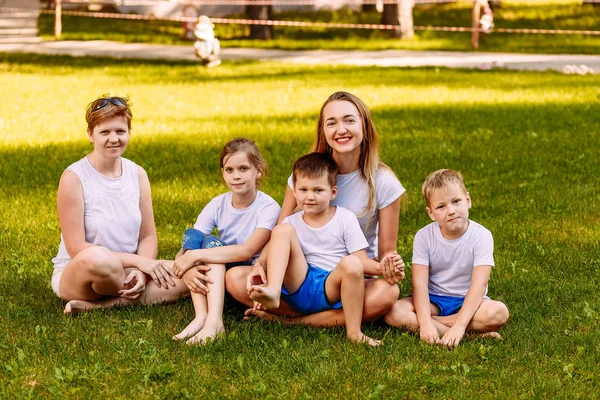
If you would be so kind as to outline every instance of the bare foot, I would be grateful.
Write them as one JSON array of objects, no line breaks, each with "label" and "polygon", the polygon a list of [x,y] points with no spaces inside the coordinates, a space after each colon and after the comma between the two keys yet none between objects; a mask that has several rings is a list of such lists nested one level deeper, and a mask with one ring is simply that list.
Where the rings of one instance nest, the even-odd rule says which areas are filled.
[{"label": "bare foot", "polygon": [[206,319],[206,315],[194,318],[186,327],[185,329],[178,334],[172,337],[173,340],[178,341],[191,337],[197,334],[203,327]]},{"label": "bare foot", "polygon": [[502,340],[502,336],[497,332],[488,332],[484,333],[481,333],[476,335],[482,338],[487,339]]},{"label": "bare foot", "polygon": [[77,300],[70,300],[66,305],[64,310],[64,314],[69,315],[74,315],[78,313],[85,312],[90,310],[93,309],[93,304],[94,303],[85,301]]},{"label": "bare foot", "polygon": [[72,300],[67,303],[64,310],[64,314],[69,315],[74,315],[78,313],[82,313],[96,309],[104,308],[108,308],[116,306],[120,306],[132,304],[132,301],[130,300],[118,297],[112,297],[104,300],[96,301]]},{"label": "bare foot", "polygon": [[268,287],[264,286],[259,286],[255,285],[251,287],[249,293],[249,297],[253,300],[260,303],[267,309],[277,309],[280,304],[280,297],[281,291],[276,289],[272,289]]},{"label": "bare foot", "polygon": [[187,339],[186,344],[190,345],[205,344],[216,339],[220,335],[225,333],[225,329],[222,324],[216,326],[210,325],[206,326],[196,334],[188,340]]},{"label": "bare foot", "polygon": [[245,311],[244,316],[244,320],[249,320],[253,317],[256,317],[264,320],[273,321],[279,321],[283,319],[279,316],[274,314],[272,314],[266,311],[253,308],[250,308]]},{"label": "bare foot", "polygon": [[366,344],[372,347],[376,347],[382,345],[384,341],[374,339],[360,332],[361,333],[357,336],[350,336],[349,334],[348,338],[353,342],[359,344]]}]

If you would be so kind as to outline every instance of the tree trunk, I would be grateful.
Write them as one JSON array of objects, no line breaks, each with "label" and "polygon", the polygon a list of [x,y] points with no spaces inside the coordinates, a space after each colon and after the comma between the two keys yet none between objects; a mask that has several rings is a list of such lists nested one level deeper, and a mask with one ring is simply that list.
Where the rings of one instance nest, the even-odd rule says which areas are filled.
[{"label": "tree trunk", "polygon": [[[262,20],[270,20],[272,16],[272,6],[257,5],[255,6],[247,5],[246,10],[249,19]],[[272,26],[262,25],[250,25],[250,39],[268,40],[272,40]]]},{"label": "tree trunk", "polygon": [[399,4],[391,4],[385,3],[383,9],[381,23],[385,25],[398,25],[398,29],[391,31],[391,36],[397,38],[401,36],[400,32],[399,11]]},{"label": "tree trunk", "polygon": [[414,0],[398,0],[398,3],[392,4],[384,4],[382,16],[382,24],[393,25],[398,25],[398,29],[392,30],[392,36],[397,38],[408,39],[412,38],[414,34],[413,16]]}]

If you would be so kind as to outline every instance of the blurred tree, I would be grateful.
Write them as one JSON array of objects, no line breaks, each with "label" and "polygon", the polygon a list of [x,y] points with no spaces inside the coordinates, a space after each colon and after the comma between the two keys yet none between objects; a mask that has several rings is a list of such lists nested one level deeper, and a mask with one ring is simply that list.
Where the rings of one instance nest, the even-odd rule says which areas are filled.
[{"label": "blurred tree", "polygon": [[414,35],[413,14],[414,0],[398,0],[394,3],[384,4],[381,23],[388,25],[398,25],[398,29],[392,31],[392,36],[404,39],[411,39]]},{"label": "blurred tree", "polygon": [[361,8],[362,12],[376,12],[377,10],[376,4],[374,3],[371,4],[367,3],[363,3]]},{"label": "blurred tree", "polygon": [[[246,13],[249,19],[262,20],[270,20],[272,16],[272,5],[246,5]],[[250,25],[250,39],[268,40],[272,40],[272,26],[262,25]]]}]

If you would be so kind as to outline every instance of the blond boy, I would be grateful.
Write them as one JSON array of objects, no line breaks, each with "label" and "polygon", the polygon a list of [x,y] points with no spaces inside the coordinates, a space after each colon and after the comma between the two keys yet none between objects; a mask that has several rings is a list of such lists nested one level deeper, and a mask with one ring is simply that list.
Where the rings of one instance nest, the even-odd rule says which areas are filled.
[{"label": "blond boy", "polygon": [[413,250],[412,296],[398,300],[390,312],[384,318],[389,325],[420,333],[420,338],[430,344],[436,343],[448,347],[456,347],[467,331],[472,330],[497,339],[502,338],[496,331],[507,322],[509,315],[508,309],[502,302],[491,300],[487,297],[487,287],[491,270],[494,265],[492,233],[484,227],[468,218],[471,205],[471,198],[465,187],[462,175],[454,170],[442,169],[429,175],[421,188],[427,204],[426,210],[434,222],[419,230],[415,236]]}]

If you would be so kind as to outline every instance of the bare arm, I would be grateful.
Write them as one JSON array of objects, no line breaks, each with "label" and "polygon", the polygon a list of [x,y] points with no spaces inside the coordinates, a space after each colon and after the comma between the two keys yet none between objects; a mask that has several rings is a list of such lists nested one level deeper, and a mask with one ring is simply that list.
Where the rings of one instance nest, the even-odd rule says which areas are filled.
[{"label": "bare arm", "polygon": [[177,256],[173,268],[176,274],[181,277],[188,269],[197,264],[202,263],[214,263],[223,264],[231,262],[244,261],[253,257],[270,239],[271,231],[265,228],[257,228],[252,234],[248,240],[242,244],[222,247],[215,247],[207,249],[188,250],[182,256],[180,251]]},{"label": "bare arm", "polygon": [[457,347],[464,334],[468,325],[471,321],[475,313],[482,303],[486,287],[488,283],[492,266],[475,266],[472,273],[471,283],[463,304],[458,313],[457,319],[455,323],[441,339],[441,344],[450,347]]},{"label": "bare arm", "polygon": [[367,275],[382,276],[388,283],[393,285],[404,278],[404,262],[400,256],[395,251],[386,255],[379,262],[368,257],[365,250],[361,250],[352,254],[358,257],[363,265],[363,272]]},{"label": "bare arm", "polygon": [[147,174],[143,168],[138,167],[138,172],[140,192],[140,208],[142,221],[141,224],[139,237],[137,254],[140,256],[155,259],[158,251],[158,241],[153,212],[150,183]]},{"label": "bare arm", "polygon": [[57,198],[57,208],[61,232],[65,243],[66,249],[71,259],[75,257],[80,252],[86,248],[95,246],[93,244],[86,242],[84,222],[84,209],[83,188],[79,178],[73,171],[66,170],[61,177],[58,189]]},{"label": "bare arm", "polygon": [[431,317],[431,308],[429,298],[428,286],[429,280],[429,269],[427,266],[418,264],[412,264],[413,303],[417,317],[421,339],[430,344],[439,342],[439,334]]},{"label": "bare arm", "polygon": [[363,266],[363,270],[364,274],[378,276],[383,274],[383,269],[379,261],[374,260],[369,257],[364,249],[351,254],[357,256],[360,260]]},{"label": "bare arm", "polygon": [[380,261],[386,255],[396,251],[399,225],[400,207],[400,197],[392,203],[379,211],[378,243],[378,254]]},{"label": "bare arm", "polygon": [[[378,244],[378,260],[383,261],[388,256],[392,256],[392,263],[387,262],[381,266],[384,268],[381,274],[388,283],[393,284],[397,283],[405,277],[404,266],[402,259],[398,254],[396,250],[398,234],[398,230],[400,210],[400,197],[392,203],[379,211]],[[400,257],[399,261],[396,259]]]},{"label": "bare arm", "polygon": [[232,262],[244,261],[253,257],[268,241],[271,235],[271,231],[265,228],[257,228],[244,244],[230,245],[222,247],[216,247],[205,249],[189,250],[185,252],[184,257],[188,257],[195,262],[212,263],[217,263],[222,264]]}]

